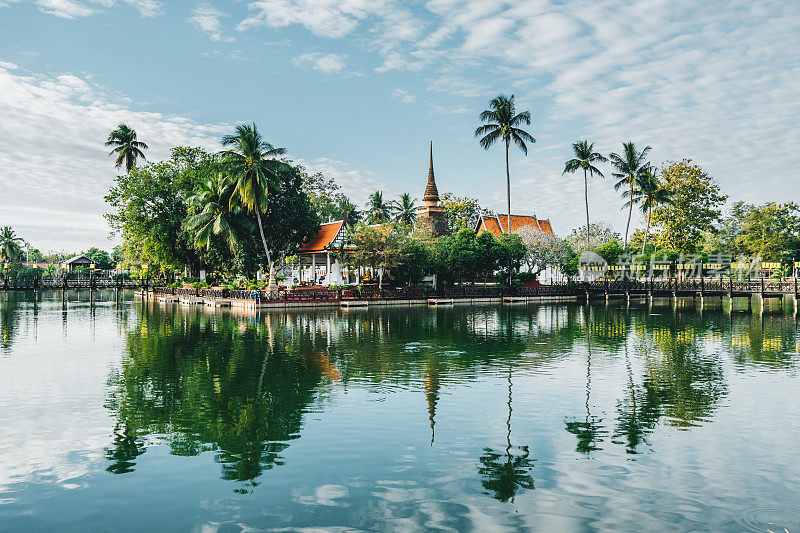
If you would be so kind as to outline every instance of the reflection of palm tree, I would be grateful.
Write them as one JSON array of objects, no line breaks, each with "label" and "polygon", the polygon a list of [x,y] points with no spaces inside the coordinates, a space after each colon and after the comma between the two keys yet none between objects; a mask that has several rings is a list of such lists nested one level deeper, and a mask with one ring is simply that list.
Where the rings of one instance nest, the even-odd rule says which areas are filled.
[{"label": "reflection of palm tree", "polygon": [[135,432],[126,425],[123,431],[117,426],[114,432],[114,440],[111,448],[106,449],[106,458],[113,462],[105,470],[114,474],[120,474],[132,472],[136,463],[134,461],[138,456],[144,453],[145,449],[142,439],[136,437]]},{"label": "reflection of palm tree", "polygon": [[483,477],[482,484],[484,488],[492,492],[493,497],[502,502],[514,501],[515,495],[522,489],[534,490],[535,486],[533,477],[529,474],[534,465],[533,460],[528,458],[530,454],[528,446],[512,447],[511,441],[512,387],[511,374],[512,368],[509,363],[508,386],[508,407],[506,445],[505,452],[497,451],[491,448],[485,448],[484,453],[480,458],[479,474]]},{"label": "reflection of palm tree", "polygon": [[566,422],[566,430],[576,436],[578,440],[576,451],[586,454],[602,449],[596,445],[603,441],[602,436],[604,432],[602,428],[602,420],[598,419],[590,414],[591,367],[591,337],[589,329],[589,309],[587,308],[586,318],[587,348],[587,363],[586,396],[585,404],[586,410],[586,417],[584,422],[575,421],[571,421]]}]

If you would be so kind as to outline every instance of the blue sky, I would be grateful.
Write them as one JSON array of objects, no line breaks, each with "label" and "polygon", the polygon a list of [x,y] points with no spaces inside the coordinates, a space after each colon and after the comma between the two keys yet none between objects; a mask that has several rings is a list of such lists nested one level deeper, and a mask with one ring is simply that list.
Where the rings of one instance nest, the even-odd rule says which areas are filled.
[{"label": "blue sky", "polygon": [[[148,160],[162,159],[176,143],[217,148],[220,137],[240,121],[255,121],[273,144],[286,147],[292,159],[333,176],[358,204],[375,188],[390,196],[406,191],[420,197],[426,180],[428,142],[433,139],[439,190],[476,197],[487,207],[500,210],[504,207],[504,167],[501,147],[484,152],[472,136],[480,112],[497,92],[515,93],[519,106],[534,113],[530,131],[537,139],[527,155],[512,153],[512,211],[551,219],[557,233],[566,234],[583,220],[582,178],[560,176],[572,142],[588,137],[603,153],[618,151],[624,139],[651,146],[653,163],[690,157],[708,170],[732,198],[753,202],[800,200],[800,125],[800,13],[795,2],[762,0],[748,1],[557,1],[431,0],[423,3],[386,0],[285,0],[193,2],[146,0],[0,0],[0,219],[41,249],[74,250],[93,245],[110,248],[102,198],[116,173],[101,143],[115,124],[125,121],[150,145]],[[610,178],[590,183],[591,216],[622,229],[625,217]]]}]

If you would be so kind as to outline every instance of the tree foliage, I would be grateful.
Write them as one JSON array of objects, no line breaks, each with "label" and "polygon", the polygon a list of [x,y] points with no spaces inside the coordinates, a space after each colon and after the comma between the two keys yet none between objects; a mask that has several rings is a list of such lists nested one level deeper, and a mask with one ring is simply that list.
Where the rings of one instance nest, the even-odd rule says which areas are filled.
[{"label": "tree foliage", "polygon": [[727,195],[721,193],[719,185],[701,167],[690,160],[685,159],[679,162],[670,162],[661,169],[663,185],[671,199],[671,203],[658,205],[653,209],[652,222],[659,231],[657,242],[660,247],[672,249],[682,253],[695,253],[701,245],[703,233],[714,230],[714,223],[721,219],[721,207],[727,199]]}]

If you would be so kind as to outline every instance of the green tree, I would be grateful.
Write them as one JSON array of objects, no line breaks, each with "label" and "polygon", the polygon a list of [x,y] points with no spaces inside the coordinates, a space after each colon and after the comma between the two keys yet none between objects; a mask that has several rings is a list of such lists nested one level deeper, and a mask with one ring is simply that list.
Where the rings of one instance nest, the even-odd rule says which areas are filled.
[{"label": "green tree", "polygon": [[648,234],[650,229],[653,207],[660,205],[667,205],[671,203],[671,192],[663,186],[658,175],[658,170],[651,165],[647,165],[640,173],[637,179],[636,193],[640,202],[640,207],[641,211],[646,217],[646,224],[642,246],[642,253],[644,253],[647,244]]},{"label": "green tree", "polygon": [[[646,157],[652,147],[647,146],[640,152],[632,141],[623,144],[623,151],[622,155],[615,153],[610,154],[610,159],[612,164],[616,170],[612,175],[619,180],[614,186],[615,190],[618,190],[624,186],[628,186],[627,194],[623,193],[623,197],[633,198],[637,178],[642,169],[646,166]],[[627,248],[628,239],[633,207],[633,202],[627,202],[629,209],[624,241],[624,247]]]},{"label": "green tree", "polygon": [[409,193],[403,193],[398,200],[392,201],[392,207],[395,217],[396,222],[411,226],[416,218],[416,199],[412,199]]},{"label": "green tree", "polygon": [[248,226],[247,229],[253,229],[253,225],[243,215],[242,206],[232,201],[235,185],[222,174],[218,173],[198,183],[193,193],[187,200],[190,213],[184,222],[184,226],[192,236],[193,243],[197,248],[209,250],[212,246],[213,236],[219,236],[224,241],[231,252],[235,253],[238,248],[242,225]]},{"label": "green tree", "polygon": [[22,256],[22,252],[20,244],[23,242],[23,238],[18,237],[10,226],[4,226],[0,232],[0,262],[15,262],[21,260]]},{"label": "green tree", "polygon": [[590,235],[589,230],[590,226],[589,215],[588,192],[588,175],[604,177],[603,173],[594,165],[598,162],[606,162],[607,158],[593,149],[594,143],[590,143],[586,140],[572,144],[574,157],[566,162],[562,175],[568,173],[573,173],[580,169],[584,170],[584,186],[585,198],[586,220],[586,231],[587,247],[590,246]]},{"label": "green tree", "polygon": [[736,240],[752,255],[760,255],[764,260],[775,261],[785,260],[789,261],[797,259],[800,248],[800,210],[796,204],[792,202],[782,204],[771,202],[760,206],[751,205],[746,207],[746,213],[741,221],[740,232]]},{"label": "green tree", "polygon": [[477,224],[480,217],[486,211],[480,205],[477,199],[466,197],[458,197],[448,192],[441,196],[440,205],[444,210],[447,218],[449,228],[451,232],[456,233],[462,229],[467,228],[476,229]]},{"label": "green tree", "polygon": [[108,252],[99,249],[95,247],[91,247],[84,253],[96,266],[96,268],[103,269],[105,270],[111,268],[115,264]]},{"label": "green tree", "polygon": [[387,222],[390,218],[392,211],[392,206],[388,203],[384,201],[382,191],[376,191],[370,195],[370,196],[366,206],[367,208],[366,214],[368,224],[381,224]]},{"label": "green tree", "polygon": [[223,137],[222,144],[230,149],[221,152],[221,160],[226,173],[235,181],[235,197],[247,211],[255,213],[261,239],[269,268],[269,292],[277,291],[275,276],[275,265],[269,250],[263,228],[262,215],[268,208],[268,196],[270,189],[280,187],[280,181],[276,173],[286,165],[274,158],[284,153],[284,149],[275,147],[263,139],[255,124],[243,124],[236,127],[235,133]]},{"label": "green tree", "polygon": [[661,171],[663,186],[671,197],[672,203],[655,206],[652,213],[652,224],[660,229],[658,240],[658,247],[671,249],[681,253],[695,253],[701,245],[703,233],[715,230],[714,223],[720,220],[721,214],[720,208],[727,199],[727,195],[721,194],[719,185],[698,165],[686,159],[679,162],[671,162],[665,165]]},{"label": "green tree", "polygon": [[302,167],[297,167],[301,173],[303,186],[303,190],[308,196],[321,221],[326,222],[338,220],[344,220],[348,226],[353,226],[361,220],[361,213],[345,194],[339,192],[340,188],[333,178],[326,177],[320,172],[310,174]]},{"label": "green tree", "polygon": [[219,171],[216,157],[199,148],[179,147],[172,149],[169,160],[133,168],[130,173],[118,176],[105,198],[112,211],[105,215],[113,232],[122,236],[125,261],[132,264],[149,263],[151,271],[166,270],[183,264],[195,273],[200,269],[201,258],[193,244],[191,236],[184,228],[184,221],[188,214],[187,198],[192,194],[197,183],[208,179]]},{"label": "green tree", "polygon": [[110,133],[104,146],[114,146],[109,155],[116,155],[115,165],[117,169],[124,165],[128,174],[135,165],[138,159],[146,159],[143,150],[148,148],[147,144],[137,140],[137,132],[124,124],[119,124],[117,128]]},{"label": "green tree", "polygon": [[504,283],[508,285],[512,284],[526,256],[527,251],[524,243],[520,235],[503,233],[499,239],[500,249],[499,265],[509,270],[501,273],[501,277]]},{"label": "green tree", "polygon": [[618,257],[623,253],[623,248],[616,239],[613,239],[605,243],[597,248],[597,254],[604,258],[608,264],[616,264]]},{"label": "green tree", "polygon": [[507,183],[507,227],[510,227],[511,206],[510,193],[509,147],[512,140],[526,156],[527,148],[526,142],[535,143],[534,137],[518,126],[531,124],[531,114],[528,110],[517,113],[513,94],[509,97],[501,94],[490,101],[489,108],[480,113],[479,120],[484,123],[475,130],[475,137],[480,138],[479,145],[487,151],[499,138],[503,140],[505,148],[505,160]]}]

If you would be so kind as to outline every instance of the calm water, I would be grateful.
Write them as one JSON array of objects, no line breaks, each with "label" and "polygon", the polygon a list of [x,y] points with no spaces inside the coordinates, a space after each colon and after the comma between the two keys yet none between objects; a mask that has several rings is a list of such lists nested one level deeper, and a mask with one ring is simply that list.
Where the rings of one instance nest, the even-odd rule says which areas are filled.
[{"label": "calm water", "polygon": [[58,293],[40,295],[0,294],[0,530],[343,531],[371,530],[714,531],[800,531],[800,336],[795,318],[780,312],[759,317],[745,312],[696,311],[687,302],[674,311],[669,305],[550,305],[342,310],[252,314],[145,304],[104,292],[91,307],[86,294],[72,293],[64,311]]}]

